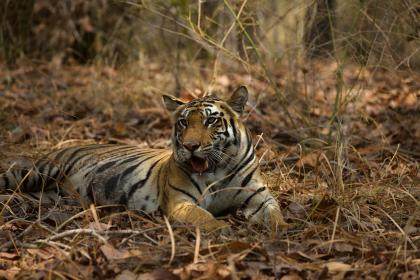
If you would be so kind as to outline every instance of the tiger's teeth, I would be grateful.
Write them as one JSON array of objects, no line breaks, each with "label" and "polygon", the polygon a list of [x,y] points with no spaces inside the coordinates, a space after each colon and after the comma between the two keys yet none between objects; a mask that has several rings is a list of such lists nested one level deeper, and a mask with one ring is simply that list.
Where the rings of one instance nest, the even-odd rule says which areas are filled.
[{"label": "tiger's teeth", "polygon": [[194,171],[201,174],[208,170],[209,167],[208,162],[206,159],[204,159],[196,157],[192,157],[191,160],[191,164],[193,171]]}]

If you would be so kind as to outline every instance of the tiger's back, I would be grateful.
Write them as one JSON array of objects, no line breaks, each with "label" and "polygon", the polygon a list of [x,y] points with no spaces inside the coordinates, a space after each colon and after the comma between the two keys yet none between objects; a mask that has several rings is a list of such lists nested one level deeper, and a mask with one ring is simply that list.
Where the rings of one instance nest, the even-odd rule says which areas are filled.
[{"label": "tiger's back", "polygon": [[96,144],[94,145],[70,147],[55,151],[38,160],[31,168],[17,168],[6,173],[0,178],[0,188],[5,187],[12,188],[18,186],[22,191],[29,192],[45,191],[57,187],[63,189],[69,193],[79,193],[83,205],[94,203],[98,205],[124,205],[131,209],[137,209],[149,213],[157,210],[159,204],[160,186],[165,168],[172,152],[166,149],[151,149],[128,145],[116,145]]}]

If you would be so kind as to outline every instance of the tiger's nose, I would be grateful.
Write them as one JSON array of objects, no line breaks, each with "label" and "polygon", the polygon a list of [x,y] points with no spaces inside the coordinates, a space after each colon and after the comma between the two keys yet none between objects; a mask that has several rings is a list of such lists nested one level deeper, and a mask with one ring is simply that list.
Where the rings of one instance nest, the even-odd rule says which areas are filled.
[{"label": "tiger's nose", "polygon": [[189,142],[184,142],[183,144],[186,149],[192,152],[196,150],[200,147],[200,143],[195,141],[187,141]]}]

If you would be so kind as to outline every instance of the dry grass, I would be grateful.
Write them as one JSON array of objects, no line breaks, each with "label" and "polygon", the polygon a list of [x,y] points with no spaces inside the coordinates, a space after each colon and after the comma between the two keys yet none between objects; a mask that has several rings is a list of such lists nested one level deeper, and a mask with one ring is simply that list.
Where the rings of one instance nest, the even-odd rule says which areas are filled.
[{"label": "dry grass", "polygon": [[[230,235],[208,235],[188,226],[166,223],[163,216],[148,217],[132,212],[116,212],[106,206],[83,210],[69,198],[36,200],[24,193],[1,194],[0,251],[0,278],[104,278],[149,279],[267,279],[348,278],[390,278],[413,279],[420,276],[419,154],[419,76],[348,66],[342,71],[341,98],[336,103],[337,65],[329,61],[320,61],[300,69],[295,80],[291,82],[285,68],[279,67],[272,73],[274,82],[281,88],[286,88],[285,97],[289,99],[288,110],[294,118],[295,128],[290,124],[285,113],[279,109],[276,93],[265,79],[219,65],[218,75],[213,77],[213,70],[194,64],[181,64],[184,84],[181,97],[200,96],[210,87],[224,95],[240,84],[248,84],[252,94],[246,121],[258,141],[257,148],[266,177],[282,205],[285,217],[292,227],[282,235],[271,237],[258,228],[247,225],[240,213],[226,217],[234,229]],[[20,156],[33,156],[60,146],[91,142],[134,143],[157,147],[167,146],[170,129],[169,118],[161,107],[160,94],[173,92],[174,84],[172,73],[160,63],[142,61],[120,70],[96,66],[59,66],[52,64],[26,64],[12,71],[1,70],[0,95],[1,163],[7,168],[8,159]]]}]

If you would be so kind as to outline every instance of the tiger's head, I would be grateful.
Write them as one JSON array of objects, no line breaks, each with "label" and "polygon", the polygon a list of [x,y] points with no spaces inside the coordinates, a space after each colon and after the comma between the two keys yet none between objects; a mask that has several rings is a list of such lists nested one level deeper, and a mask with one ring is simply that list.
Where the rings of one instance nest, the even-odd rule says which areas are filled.
[{"label": "tiger's head", "polygon": [[223,100],[213,95],[209,95],[201,98],[195,99],[189,102],[185,102],[175,97],[167,95],[162,96],[166,108],[171,113],[173,122],[172,141],[174,156],[176,162],[188,167],[194,173],[199,173],[212,172],[218,167],[223,167],[238,153],[241,142],[241,135],[244,127],[240,119],[248,98],[248,92],[245,86],[237,88],[228,100]]}]

